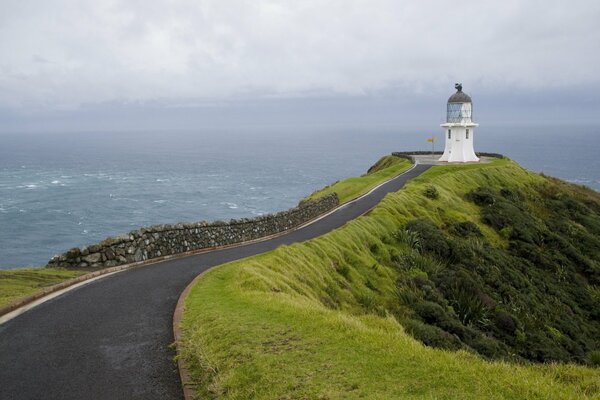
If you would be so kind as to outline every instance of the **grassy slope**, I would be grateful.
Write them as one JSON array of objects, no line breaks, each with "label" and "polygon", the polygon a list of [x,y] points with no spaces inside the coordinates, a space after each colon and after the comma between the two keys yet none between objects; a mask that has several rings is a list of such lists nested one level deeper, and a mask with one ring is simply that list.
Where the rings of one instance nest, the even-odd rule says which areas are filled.
[{"label": "grassy slope", "polygon": [[[338,399],[364,398],[375,399],[406,398],[600,398],[600,372],[596,369],[572,365],[522,365],[488,361],[465,351],[454,352],[426,347],[407,334],[389,311],[397,301],[395,287],[398,271],[379,261],[390,256],[386,249],[393,233],[414,217],[426,217],[441,224],[446,219],[479,221],[479,208],[464,199],[464,194],[480,186],[499,187],[508,186],[526,191],[536,184],[544,183],[544,178],[526,171],[508,160],[496,160],[492,164],[433,168],[409,183],[402,191],[390,195],[372,212],[327,235],[308,242],[281,247],[273,252],[224,265],[207,273],[192,290],[186,302],[183,355],[203,396],[236,399],[298,399],[305,398]],[[480,226],[485,238],[498,246],[507,245],[506,240],[486,226]],[[441,196],[434,203],[422,195],[423,189],[432,183],[436,186]]]},{"label": "grassy slope", "polygon": [[83,274],[87,271],[82,271],[53,268],[28,268],[24,269],[0,270],[0,307],[8,304],[22,297],[28,296],[44,288]]},{"label": "grassy slope", "polygon": [[[15,300],[32,294],[44,288],[80,275],[87,271],[72,271],[63,269],[47,268],[31,268],[27,269],[0,270],[0,306],[6,305]],[[405,159],[389,155],[382,158],[363,178],[349,178],[312,194],[306,200],[318,198],[333,192],[337,192],[341,202],[344,203],[365,193],[372,188],[410,168],[410,163]]]},{"label": "grassy slope", "polygon": [[360,177],[351,177],[335,183],[312,194],[302,201],[307,201],[315,199],[334,192],[337,193],[340,203],[345,203],[360,196],[381,183],[390,179],[405,171],[411,167],[411,163],[406,159],[389,155],[384,157],[376,164],[371,168],[367,174]]}]

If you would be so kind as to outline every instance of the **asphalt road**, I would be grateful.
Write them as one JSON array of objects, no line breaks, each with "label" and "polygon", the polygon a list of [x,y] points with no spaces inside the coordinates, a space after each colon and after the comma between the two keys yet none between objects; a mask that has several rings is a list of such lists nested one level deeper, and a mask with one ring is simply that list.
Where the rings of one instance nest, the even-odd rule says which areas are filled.
[{"label": "asphalt road", "polygon": [[216,265],[271,250],[281,245],[307,240],[324,234],[363,214],[380,202],[387,193],[399,190],[407,181],[428,169],[428,165],[417,165],[414,169],[388,182],[367,196],[306,227],[267,241],[166,261],[149,266],[130,270],[89,283],[42,304],[0,326],[0,400],[35,399],[182,399],[182,391],[174,357],[172,325],[173,313],[179,296],[189,282],[200,273]]}]

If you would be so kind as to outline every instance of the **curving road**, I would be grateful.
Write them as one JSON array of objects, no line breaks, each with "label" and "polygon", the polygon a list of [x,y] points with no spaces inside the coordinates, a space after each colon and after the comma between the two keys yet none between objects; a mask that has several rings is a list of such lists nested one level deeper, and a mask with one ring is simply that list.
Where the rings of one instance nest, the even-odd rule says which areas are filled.
[{"label": "curving road", "polygon": [[73,290],[40,305],[0,326],[0,399],[182,399],[182,391],[174,357],[172,325],[172,317],[179,295],[190,281],[201,272],[220,264],[271,250],[281,245],[307,240],[324,234],[363,214],[380,202],[387,193],[399,190],[407,181],[428,169],[427,164],[418,166],[384,184],[366,196],[303,228],[266,241],[171,260],[105,277]]}]

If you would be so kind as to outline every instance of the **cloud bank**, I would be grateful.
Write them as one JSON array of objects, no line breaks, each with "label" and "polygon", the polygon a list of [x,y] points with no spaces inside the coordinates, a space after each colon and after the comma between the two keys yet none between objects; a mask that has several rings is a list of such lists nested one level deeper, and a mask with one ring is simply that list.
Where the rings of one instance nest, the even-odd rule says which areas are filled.
[{"label": "cloud bank", "polygon": [[4,1],[0,18],[0,108],[7,110],[73,110],[85,105],[112,102],[131,104],[158,102],[169,107],[185,107],[240,98],[289,98],[313,96],[358,96],[394,91],[419,95],[430,92],[448,93],[454,81],[464,81],[481,91],[532,91],[573,87],[600,86],[600,52],[600,2],[592,1],[434,1],[402,2],[395,0],[323,0],[283,1],[270,0],[72,1],[67,0],[15,1]]}]

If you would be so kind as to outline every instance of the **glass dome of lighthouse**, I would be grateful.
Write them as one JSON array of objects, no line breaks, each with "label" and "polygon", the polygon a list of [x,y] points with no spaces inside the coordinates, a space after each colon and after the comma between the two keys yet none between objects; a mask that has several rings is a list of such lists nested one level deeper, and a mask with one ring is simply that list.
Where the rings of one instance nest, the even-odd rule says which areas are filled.
[{"label": "glass dome of lighthouse", "polygon": [[454,85],[457,90],[448,100],[447,107],[447,114],[446,123],[470,123],[472,114],[472,102],[470,97],[466,93],[462,92],[462,84],[458,83]]}]

